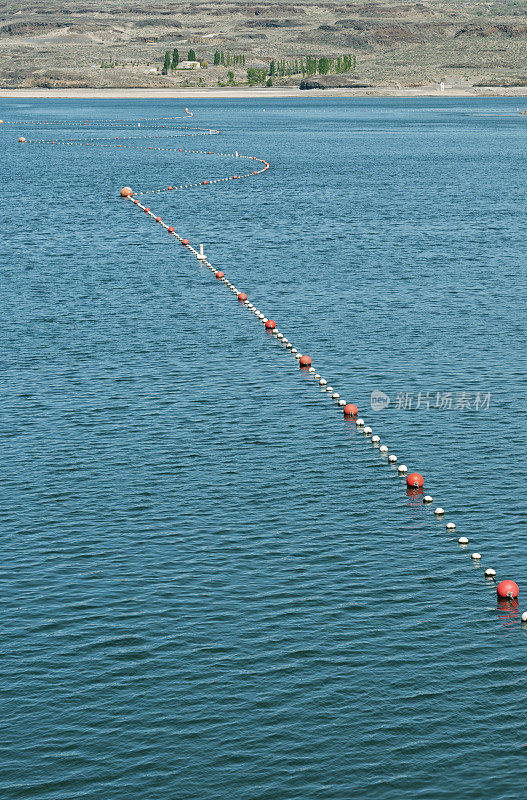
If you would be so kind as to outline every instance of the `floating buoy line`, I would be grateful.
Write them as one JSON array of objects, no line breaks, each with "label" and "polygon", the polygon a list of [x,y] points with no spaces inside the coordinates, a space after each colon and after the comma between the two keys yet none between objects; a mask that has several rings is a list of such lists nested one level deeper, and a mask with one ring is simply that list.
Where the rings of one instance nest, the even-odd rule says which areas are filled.
[{"label": "floating buoy line", "polygon": [[[132,144],[133,139],[146,138],[140,135],[116,136],[93,136],[78,138],[19,138],[20,144],[109,147],[229,157],[257,168],[248,168],[220,178],[207,178],[192,183],[168,185],[153,189],[138,191],[127,185],[120,190],[120,195],[162,228],[232,293],[237,302],[245,306],[263,327],[298,363],[300,369],[310,375],[314,381],[342,412],[347,421],[355,424],[356,428],[372,445],[405,482],[408,493],[415,497],[421,497],[424,486],[424,477],[414,470],[409,473],[406,464],[399,464],[399,457],[394,453],[390,453],[388,447],[359,414],[358,406],[345,399],[312,364],[310,356],[302,353],[278,327],[276,322],[267,316],[251,302],[245,290],[241,290],[232,283],[222,270],[214,266],[205,254],[203,244],[197,249],[160,216],[140,201],[140,197],[193,188],[254,177],[269,170],[271,164],[260,157],[206,150],[197,150],[156,145]],[[136,130],[165,128],[166,135],[191,137],[217,135],[221,131],[210,128],[194,128],[189,131],[185,125],[176,124],[176,120],[188,120],[194,116],[189,110],[185,109],[186,117],[158,117],[135,120],[106,119],[102,120],[14,121],[0,120],[0,124],[17,126],[32,125],[42,128],[47,125],[54,129],[78,127],[117,127]],[[509,579],[498,581],[495,569],[489,567],[484,570],[485,580],[495,583],[498,602],[510,605],[513,609],[517,608],[519,588],[515,582]],[[456,531],[456,524],[451,520],[445,521],[445,509],[437,505],[433,512],[435,519],[443,524],[446,531],[452,534]],[[467,548],[470,542],[468,536],[461,536],[456,540],[461,548]],[[427,494],[422,497],[423,506],[433,504],[434,498]],[[477,563],[482,560],[482,555],[476,551],[471,553],[471,560]],[[527,610],[521,614],[522,625],[527,625]],[[155,139],[162,138],[156,134]]]}]

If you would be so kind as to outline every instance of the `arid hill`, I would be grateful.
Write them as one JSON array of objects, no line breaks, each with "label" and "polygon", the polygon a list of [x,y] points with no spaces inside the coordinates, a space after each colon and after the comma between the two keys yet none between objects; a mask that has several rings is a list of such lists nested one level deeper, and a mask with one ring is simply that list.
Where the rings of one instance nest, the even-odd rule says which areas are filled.
[{"label": "arid hill", "polygon": [[[246,83],[248,67],[268,69],[271,61],[299,59],[306,55],[336,59],[339,55],[352,54],[356,59],[356,67],[345,79],[378,86],[426,86],[443,80],[453,85],[527,85],[527,7],[524,0],[495,2],[453,1],[449,2],[341,2],[249,3],[230,0],[166,2],[156,7],[144,0],[115,0],[60,3],[50,0],[22,0],[0,3],[0,87],[123,87],[214,86],[227,83]],[[192,48],[201,62],[208,62],[208,67],[187,71],[169,69],[166,75],[161,74],[166,50],[178,49],[182,60]],[[241,56],[236,66],[212,66],[216,49]],[[273,85],[299,84],[303,76],[297,73],[273,78]]]}]

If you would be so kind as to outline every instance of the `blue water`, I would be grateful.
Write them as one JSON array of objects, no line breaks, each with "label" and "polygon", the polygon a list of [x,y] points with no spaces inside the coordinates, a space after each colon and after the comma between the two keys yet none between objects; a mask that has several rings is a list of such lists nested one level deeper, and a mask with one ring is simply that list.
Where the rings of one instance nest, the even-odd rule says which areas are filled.
[{"label": "blue water", "polygon": [[[123,184],[137,191],[232,173],[233,160],[134,150],[17,144],[31,126],[0,125],[3,177],[1,453],[2,617],[0,795],[7,800],[252,800],[518,798],[526,791],[526,629],[519,620],[527,605],[527,571],[524,490],[525,440],[525,195],[527,116],[482,113],[515,111],[525,100],[300,99],[193,102],[194,124],[221,128],[221,136],[188,143],[267,158],[271,171],[252,179],[152,197],[148,205],[207,255],[295,344],[411,470],[422,472],[432,506],[406,493],[404,480],[248,311],[160,227],[116,195]],[[0,102],[3,120],[100,119],[181,114],[182,101],[9,101]],[[519,604],[497,604],[494,583],[483,576],[487,566],[520,584]],[[369,396],[374,389],[390,395],[388,408],[372,411]],[[115,135],[115,128],[89,125],[70,134]],[[436,504],[447,509],[443,521],[432,514]],[[444,530],[448,519],[458,525],[453,536]]]}]

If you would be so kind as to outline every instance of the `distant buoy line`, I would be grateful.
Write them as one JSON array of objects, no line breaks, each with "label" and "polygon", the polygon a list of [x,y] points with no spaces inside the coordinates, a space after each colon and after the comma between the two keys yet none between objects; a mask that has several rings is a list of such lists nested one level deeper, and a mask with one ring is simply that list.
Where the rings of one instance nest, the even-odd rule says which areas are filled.
[{"label": "distant buoy line", "polygon": [[[270,169],[269,162],[259,157],[206,150],[192,150],[183,148],[134,144],[130,143],[136,138],[160,138],[159,134],[143,136],[93,136],[78,138],[55,138],[51,139],[19,137],[19,143],[128,148],[154,151],[229,157],[252,166],[258,165],[256,169],[247,168],[221,178],[207,178],[192,183],[168,185],[158,188],[136,192],[130,185],[120,189],[120,195],[162,227],[170,236],[175,238],[199,263],[210,271],[255,318],[263,327],[298,363],[300,369],[308,373],[321,390],[343,413],[345,419],[355,424],[356,428],[371,444],[404,481],[409,494],[417,499],[423,494],[424,478],[419,472],[413,471],[409,473],[406,464],[398,464],[399,456],[390,452],[388,447],[359,414],[359,410],[356,404],[345,399],[312,364],[310,356],[303,354],[277,326],[276,322],[268,317],[250,301],[247,292],[236,287],[223,272],[210,262],[205,254],[203,244],[197,250],[188,239],[176,232],[175,228],[139,200],[139,197],[233,181],[256,176]],[[194,137],[216,135],[220,133],[218,129],[196,127],[189,131],[185,125],[174,124],[176,120],[189,120],[194,115],[185,108],[185,117],[142,118],[138,120],[126,120],[106,119],[102,120],[14,121],[0,120],[0,124],[18,126],[22,125],[49,126],[56,128],[111,126],[134,130],[164,128],[169,135]],[[486,580],[495,582],[498,602],[511,604],[516,609],[519,589],[514,581],[507,579],[498,582],[495,569],[488,567],[484,573]],[[433,512],[434,518],[445,525],[445,530],[452,534],[456,531],[456,523],[450,520],[444,523],[445,509],[438,505]],[[470,540],[465,536],[461,536],[456,540],[461,548],[466,548]],[[433,497],[427,494],[422,497],[424,507],[433,503]],[[470,559],[476,563],[482,560],[480,552],[473,552]],[[527,625],[527,611],[521,615],[521,623]]]}]

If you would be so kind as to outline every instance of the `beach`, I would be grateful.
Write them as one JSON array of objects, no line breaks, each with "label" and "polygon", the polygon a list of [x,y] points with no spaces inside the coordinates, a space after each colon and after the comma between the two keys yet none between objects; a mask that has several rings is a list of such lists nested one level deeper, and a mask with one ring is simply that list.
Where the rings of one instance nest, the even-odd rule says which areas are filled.
[{"label": "beach", "polygon": [[527,97],[527,87],[447,87],[443,90],[436,86],[426,87],[385,87],[300,90],[298,87],[260,88],[249,87],[173,89],[163,88],[34,88],[0,89],[0,98],[27,98],[52,99],[56,98],[87,99],[180,99],[184,100],[199,99],[232,99],[243,98],[268,100],[284,98],[337,97],[418,98],[423,97],[442,98],[449,97],[460,98],[483,97]]}]

